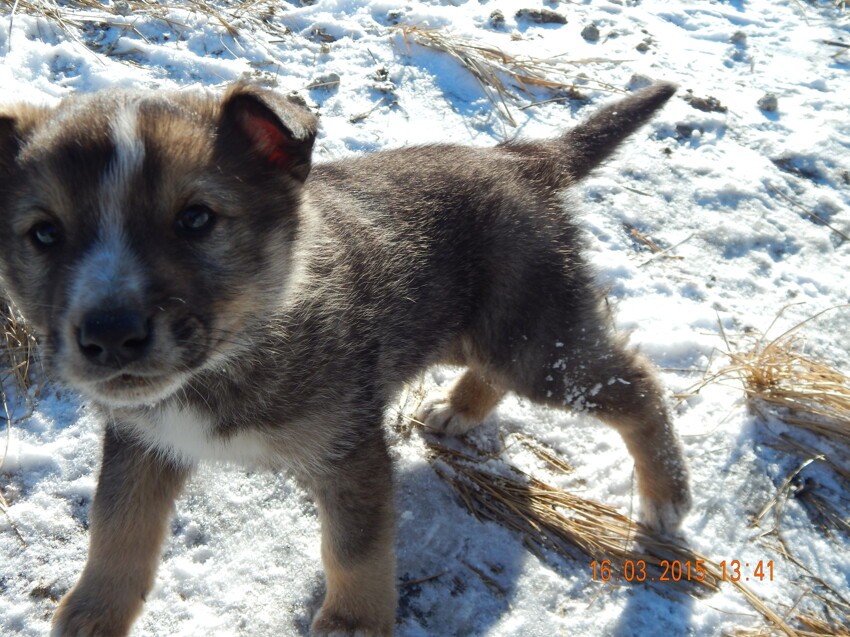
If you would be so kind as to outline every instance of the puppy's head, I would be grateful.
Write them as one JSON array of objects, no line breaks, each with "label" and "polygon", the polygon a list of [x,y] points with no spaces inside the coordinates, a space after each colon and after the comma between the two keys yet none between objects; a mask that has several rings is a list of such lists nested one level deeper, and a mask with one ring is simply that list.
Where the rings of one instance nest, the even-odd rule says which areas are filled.
[{"label": "puppy's head", "polygon": [[71,97],[52,109],[22,106],[0,107],[0,280],[40,336],[47,364],[67,383],[109,407],[154,404],[173,393],[198,372],[249,346],[243,330],[283,301],[292,272],[292,250],[301,228],[300,193],[308,174],[316,126],[315,117],[283,97],[248,85],[235,85],[222,96],[182,93],[105,92]]}]

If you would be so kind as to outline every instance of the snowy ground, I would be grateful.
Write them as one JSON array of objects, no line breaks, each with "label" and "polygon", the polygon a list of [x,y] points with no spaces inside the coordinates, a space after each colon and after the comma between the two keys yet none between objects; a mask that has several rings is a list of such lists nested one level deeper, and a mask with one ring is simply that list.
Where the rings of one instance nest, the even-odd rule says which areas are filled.
[{"label": "snowy ground", "polygon": [[[646,77],[676,81],[681,92],[620,154],[578,190],[589,252],[621,325],[662,370],[692,467],[695,508],[683,527],[688,544],[715,560],[776,561],[774,582],[750,579],[750,589],[783,614],[793,605],[823,614],[803,569],[773,552],[750,521],[804,458],[781,455],[763,444],[785,428],[777,419],[765,423],[748,414],[738,387],[714,385],[682,403],[671,398],[698,382],[707,366],[722,364],[714,349],[723,346],[718,321],[732,337],[767,328],[782,308],[792,303],[771,331],[775,334],[828,307],[849,303],[850,229],[850,51],[825,41],[850,43],[850,17],[834,3],[785,0],[667,2],[660,0],[602,0],[541,4],[539,0],[408,2],[398,6],[384,0],[320,0],[312,7],[261,1],[246,11],[236,2],[214,1],[223,22],[187,2],[167,12],[168,22],[115,1],[112,13],[64,7],[69,32],[21,11],[0,20],[0,101],[51,101],[73,92],[120,86],[159,88],[223,84],[247,75],[299,93],[321,114],[323,128],[315,153],[319,161],[429,140],[489,145],[509,136],[551,136],[612,96],[595,88],[598,82],[623,91]],[[727,585],[713,595],[695,599],[670,586],[618,585],[593,581],[588,563],[529,554],[515,534],[471,517],[429,466],[419,434],[404,435],[388,425],[398,467],[399,576],[404,581],[440,576],[400,588],[399,636],[710,635],[764,624],[740,594]],[[232,468],[209,467],[200,472],[179,504],[155,588],[135,629],[134,635],[304,635],[321,594],[317,518],[310,499],[286,478]],[[13,425],[0,484],[10,510],[0,518],[0,635],[44,635],[55,604],[85,563],[87,518],[99,457],[99,425],[73,395],[47,384],[32,416]],[[507,398],[475,438],[492,447],[500,431],[524,431],[555,447],[576,470],[568,476],[549,475],[530,458],[514,453],[514,462],[551,482],[629,513],[635,506],[629,457],[616,434],[590,419],[545,410]],[[469,73],[447,55],[404,43],[393,24],[440,28],[523,55],[579,60],[572,72],[586,74],[585,101],[560,101],[511,112],[518,126],[506,124]],[[803,508],[792,498],[785,507],[782,536],[801,566],[850,598],[850,539],[817,531]],[[848,371],[850,310],[836,309],[804,328],[810,352]],[[848,514],[847,487],[815,462],[803,471],[824,497]],[[567,17],[568,23],[540,25],[514,17],[518,9],[551,9]],[[681,99],[689,90],[698,98],[714,97],[727,110],[706,112]],[[652,239],[670,252],[657,257],[627,232],[625,223]],[[441,368],[425,376],[426,389],[448,382],[457,372]],[[765,113],[756,103],[768,92],[778,96],[778,111]],[[600,39],[590,42],[580,34],[589,23],[597,26]],[[307,88],[333,75],[340,77],[338,86]],[[489,17],[499,8],[505,25],[493,28]],[[553,97],[542,91],[524,98],[523,104]],[[398,407],[410,414],[413,396]],[[813,212],[838,232],[822,224],[803,211]]]}]

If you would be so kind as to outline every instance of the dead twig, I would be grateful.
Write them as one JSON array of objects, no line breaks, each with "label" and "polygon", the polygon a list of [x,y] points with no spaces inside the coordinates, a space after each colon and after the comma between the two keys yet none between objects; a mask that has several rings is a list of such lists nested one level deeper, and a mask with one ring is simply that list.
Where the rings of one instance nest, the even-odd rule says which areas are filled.
[{"label": "dead twig", "polygon": [[789,197],[772,184],[769,182],[765,184],[768,190],[782,198],[792,206],[801,212],[809,216],[822,224],[844,239],[846,240],[850,240],[850,235],[836,228],[820,216],[809,210],[802,204]]},{"label": "dead twig", "polygon": [[675,255],[670,255],[669,253],[692,239],[696,235],[693,233],[681,241],[653,255],[644,262],[640,263],[638,267],[644,267],[659,258],[673,258],[678,259],[683,257]]}]

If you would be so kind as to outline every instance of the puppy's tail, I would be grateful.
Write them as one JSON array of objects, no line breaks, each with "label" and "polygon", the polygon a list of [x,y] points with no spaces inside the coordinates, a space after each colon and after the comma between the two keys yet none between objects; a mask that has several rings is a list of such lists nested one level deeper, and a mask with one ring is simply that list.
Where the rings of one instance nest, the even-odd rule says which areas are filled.
[{"label": "puppy's tail", "polygon": [[558,189],[564,188],[580,180],[611,155],[622,142],[651,118],[670,98],[676,91],[676,85],[666,82],[658,82],[619,101],[602,108],[588,119],[559,138],[553,140],[528,142],[512,141],[501,143],[500,147],[512,153],[523,155],[528,161],[525,169],[531,178]]}]

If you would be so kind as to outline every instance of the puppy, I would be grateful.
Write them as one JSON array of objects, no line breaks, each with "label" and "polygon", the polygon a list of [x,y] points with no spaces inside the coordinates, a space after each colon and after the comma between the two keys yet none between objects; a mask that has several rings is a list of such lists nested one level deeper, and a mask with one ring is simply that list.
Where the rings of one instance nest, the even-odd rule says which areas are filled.
[{"label": "puppy", "polygon": [[314,635],[385,636],[393,634],[396,606],[392,469],[380,423],[385,410],[404,383],[435,363],[462,365],[466,370],[447,395],[428,400],[417,417],[431,427],[458,436],[479,424],[508,391],[552,407],[588,411],[617,429],[634,459],[644,522],[661,531],[675,530],[690,503],[684,458],[651,366],[615,333],[581,249],[581,236],[559,193],[584,177],[669,99],[676,88],[662,82],[615,103],[553,141],[508,142],[489,149],[442,145],[406,148],[338,162],[310,164],[317,120],[289,99],[252,85],[236,84],[219,97],[210,93],[109,91],[67,98],[54,108],[13,105],[0,111],[0,278],[39,336],[45,365],[99,409],[105,422],[102,467],[91,513],[89,558],[78,583],[60,602],[52,624],[55,637],[127,635],[151,587],[173,504],[197,462],[210,459],[290,470],[311,492],[319,505],[327,594],[311,626]]}]

